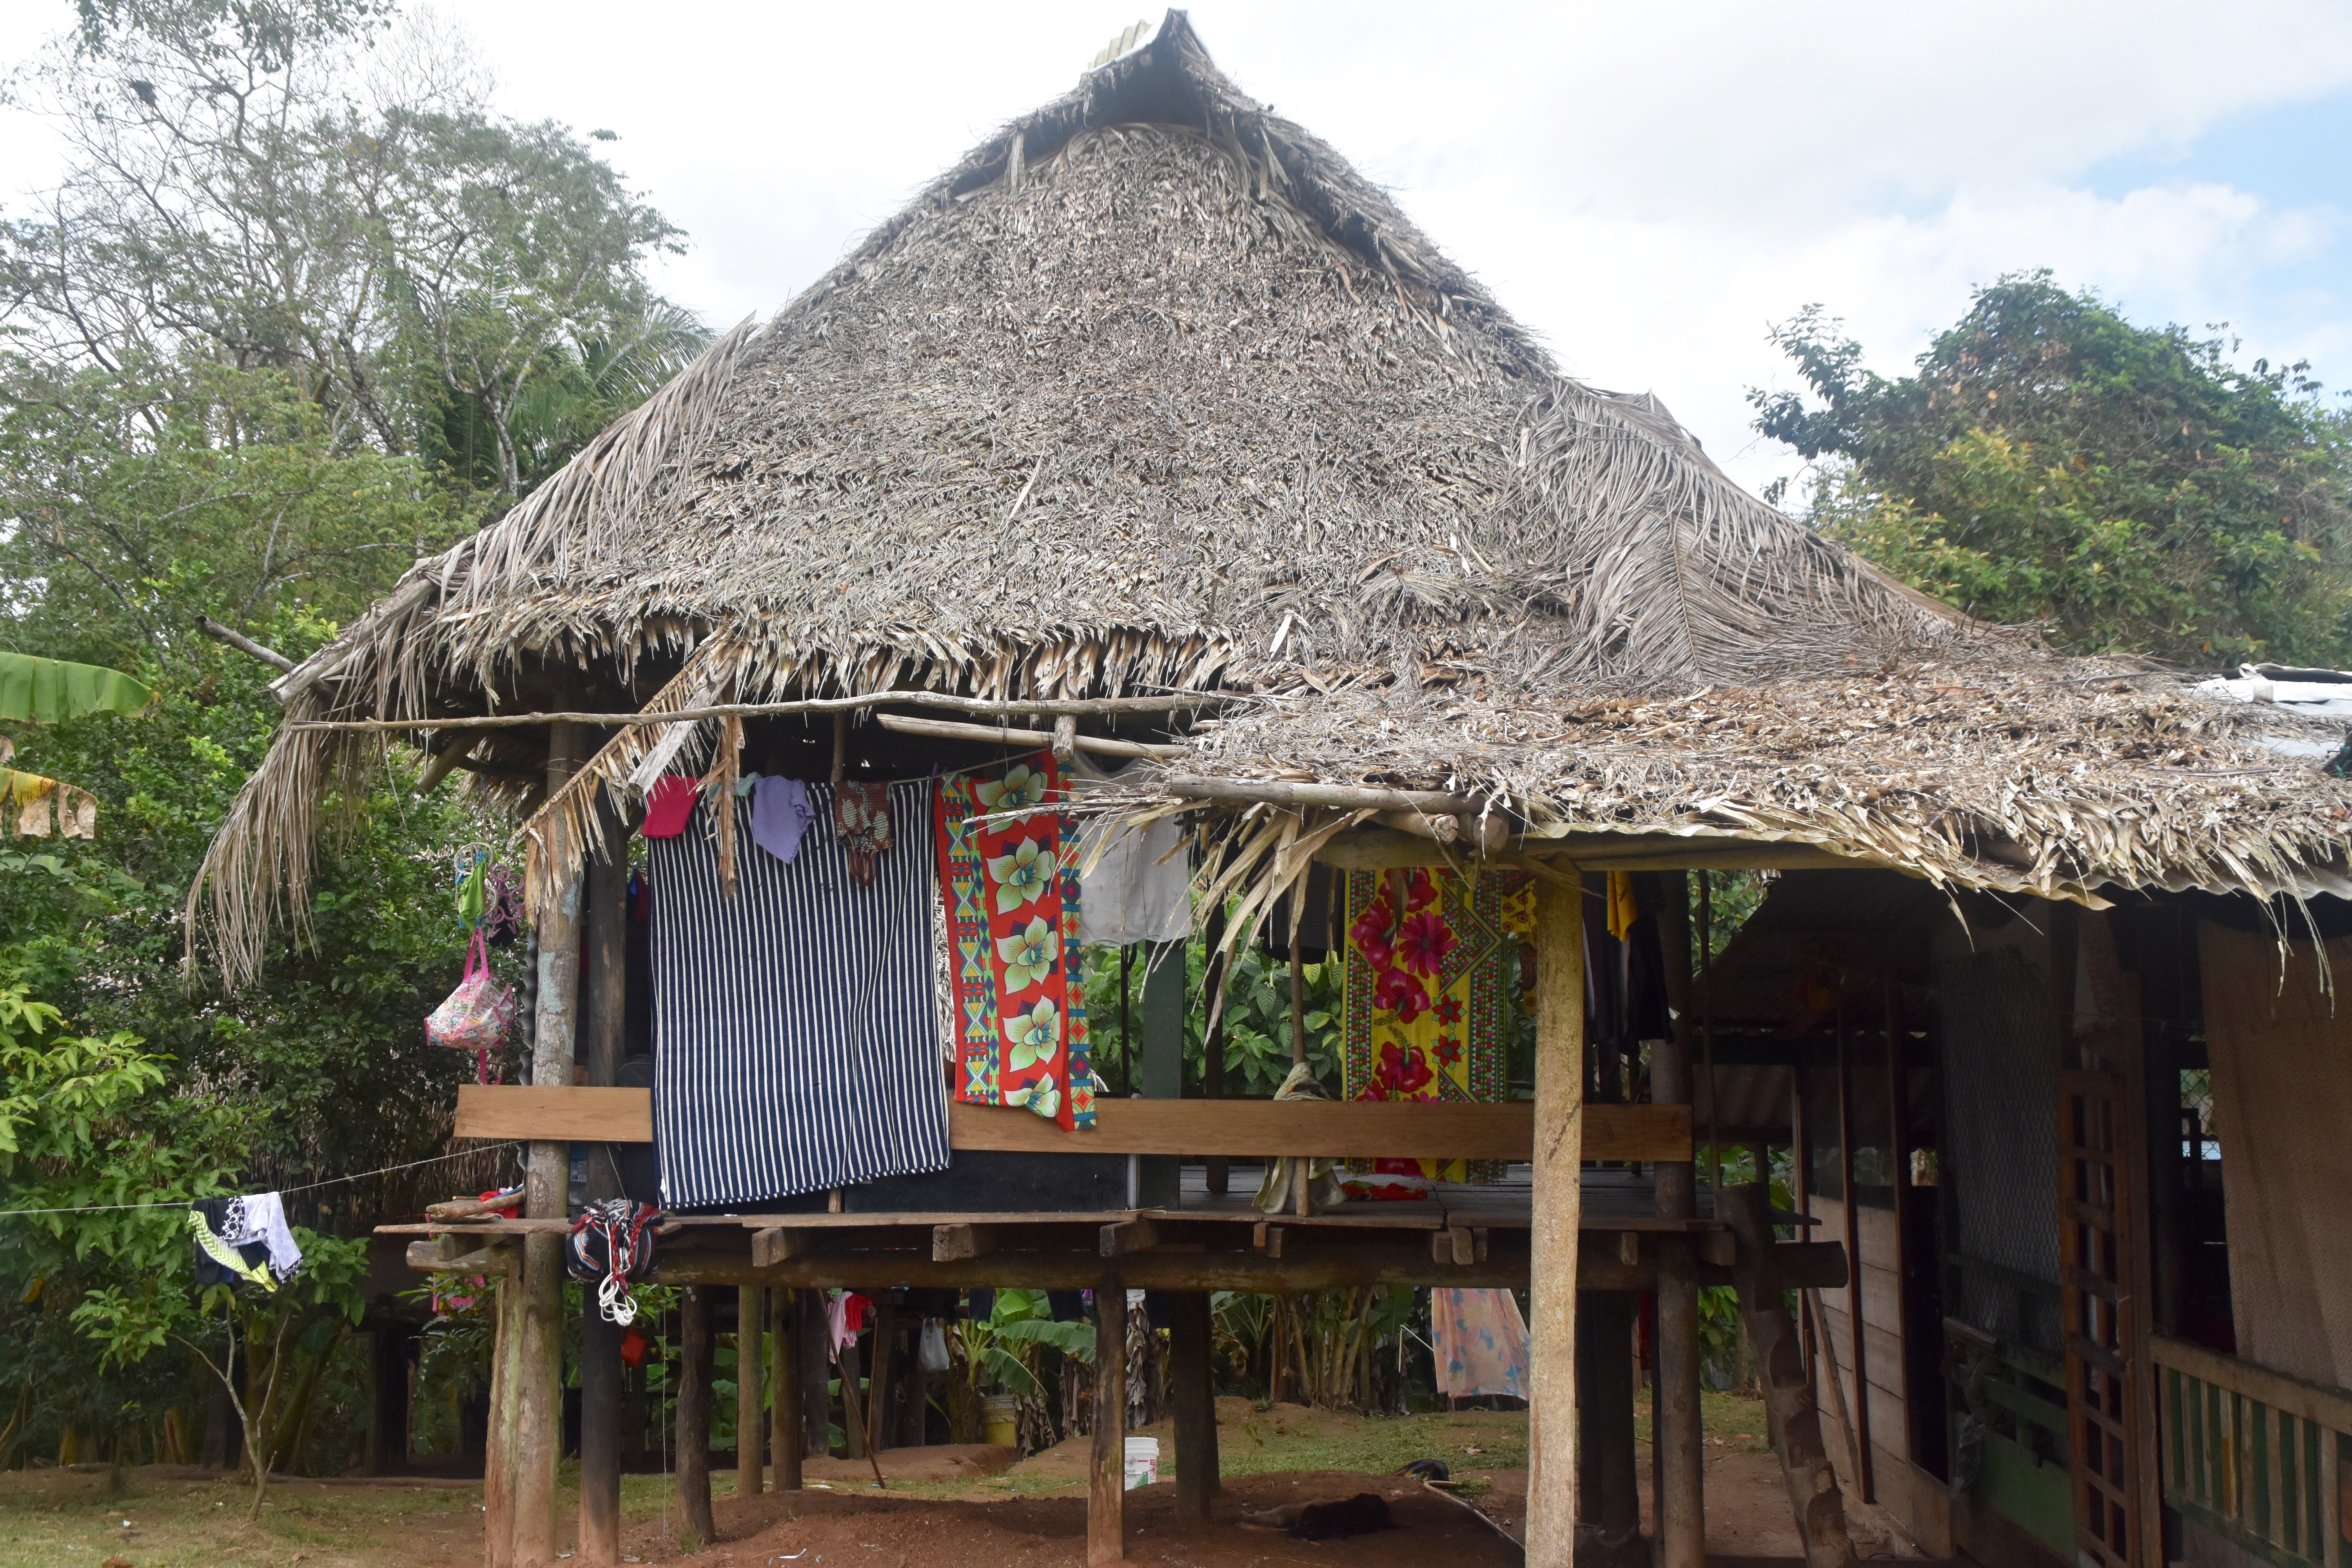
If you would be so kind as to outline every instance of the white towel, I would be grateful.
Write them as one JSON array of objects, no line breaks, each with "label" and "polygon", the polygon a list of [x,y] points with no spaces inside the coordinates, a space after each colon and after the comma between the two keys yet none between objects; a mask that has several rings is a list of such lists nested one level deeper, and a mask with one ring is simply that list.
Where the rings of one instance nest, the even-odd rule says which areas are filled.
[{"label": "white towel", "polygon": [[1080,941],[1086,944],[1175,942],[1191,934],[1190,868],[1183,845],[1184,831],[1171,819],[1160,819],[1143,830],[1107,818],[1090,820],[1081,833],[1078,865],[1086,868],[1081,887]]},{"label": "white towel", "polygon": [[263,1244],[268,1247],[268,1265],[274,1278],[281,1282],[298,1270],[303,1256],[286,1222],[280,1193],[269,1192],[231,1199],[226,1214],[223,1239],[232,1246]]}]

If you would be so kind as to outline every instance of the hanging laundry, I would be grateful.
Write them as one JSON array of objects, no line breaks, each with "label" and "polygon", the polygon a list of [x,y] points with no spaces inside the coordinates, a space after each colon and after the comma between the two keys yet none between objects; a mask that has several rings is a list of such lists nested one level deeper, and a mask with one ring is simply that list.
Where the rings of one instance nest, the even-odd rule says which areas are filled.
[{"label": "hanging laundry", "polygon": [[271,1192],[228,1199],[220,1232],[223,1240],[238,1248],[258,1244],[266,1248],[270,1273],[280,1282],[297,1272],[303,1259],[300,1249],[287,1225],[280,1194]]},{"label": "hanging laundry", "polygon": [[[1344,1092],[1348,1100],[1499,1101],[1508,1097],[1507,1041],[1511,1006],[1507,963],[1516,962],[1520,938],[1533,931],[1533,883],[1526,873],[1486,873],[1468,879],[1440,868],[1349,872],[1347,883],[1348,926],[1342,1007]],[[1423,1174],[1442,1181],[1487,1180],[1500,1173],[1489,1163],[1415,1161]]]},{"label": "hanging laundry", "polygon": [[844,784],[835,787],[834,812],[851,875],[860,887],[872,887],[877,878],[880,856],[891,847],[892,835],[887,786],[882,784]]},{"label": "hanging laundry", "polygon": [[1190,868],[1184,832],[1173,819],[1161,819],[1141,828],[1110,818],[1096,818],[1086,824],[1079,835],[1077,856],[1082,871],[1080,939],[1083,944],[1176,942],[1191,934]]},{"label": "hanging laundry", "polygon": [[1528,1394],[1528,1331],[1515,1296],[1508,1289],[1432,1288],[1431,1312],[1434,1333],[1433,1362],[1438,1392],[1451,1398],[1497,1394],[1526,1398]]},{"label": "hanging laundry", "polygon": [[[884,856],[874,888],[855,890],[827,785],[808,786],[816,819],[789,865],[740,839],[733,850],[737,896],[721,897],[717,847],[699,811],[688,832],[650,844],[651,875],[661,889],[652,917],[655,1141],[665,1208],[752,1203],[894,1175],[943,1170],[950,1163],[932,963],[932,868],[924,855]],[[929,780],[890,785],[889,809],[919,822],[930,809]]]},{"label": "hanging laundry", "polygon": [[814,820],[805,782],[772,775],[760,777],[751,801],[751,835],[758,846],[780,861],[789,863],[798,852],[803,837]]},{"label": "hanging laundry", "polygon": [[1064,838],[1075,837],[1069,817],[1049,811],[983,823],[975,819],[1067,798],[1050,752],[1010,765],[942,778],[936,810],[941,887],[959,1027],[956,1099],[967,1103],[1024,1107],[1070,1130],[1093,1126],[1095,1089],[1088,1052],[1081,945],[1082,901],[1075,853],[1064,859]]},{"label": "hanging laundry", "polygon": [[1622,871],[1606,872],[1607,925],[1611,936],[1621,942],[1625,941],[1638,921],[1641,911],[1635,894],[1633,873]]},{"label": "hanging laundry", "polygon": [[864,1330],[865,1318],[873,1306],[870,1300],[854,1291],[835,1290],[828,1293],[826,1302],[828,1331],[832,1357],[837,1361],[841,1352],[854,1345]]},{"label": "hanging laundry", "polygon": [[199,1290],[217,1285],[254,1284],[268,1291],[277,1287],[269,1269],[269,1247],[266,1242],[249,1242],[241,1246],[230,1244],[223,1236],[231,1198],[197,1199],[188,1209],[187,1224],[197,1249],[194,1280]]},{"label": "hanging laundry", "polygon": [[646,811],[641,829],[642,836],[648,840],[673,838],[682,833],[698,801],[699,781],[690,775],[664,775],[648,790]]}]

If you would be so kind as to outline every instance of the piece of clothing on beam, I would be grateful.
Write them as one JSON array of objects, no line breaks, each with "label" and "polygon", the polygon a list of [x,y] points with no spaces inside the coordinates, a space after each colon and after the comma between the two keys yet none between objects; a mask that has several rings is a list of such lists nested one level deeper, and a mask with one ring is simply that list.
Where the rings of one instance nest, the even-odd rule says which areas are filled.
[{"label": "piece of clothing on beam", "polygon": [[1075,824],[1067,814],[1045,808],[1068,797],[1055,758],[1046,751],[1013,763],[945,777],[940,781],[936,824],[940,883],[958,1030],[955,1098],[965,1103],[1024,1108],[1069,1130],[1093,1127],[1095,1090],[1090,1064],[1081,939],[1082,899]]},{"label": "piece of clothing on beam", "polygon": [[[683,834],[647,846],[660,894],[652,912],[655,1133],[663,1206],[673,1209],[752,1203],[948,1167],[950,1152],[932,957],[932,866],[927,855],[880,854],[873,887],[856,886],[836,829],[829,785],[808,786],[815,818],[790,864],[739,836],[734,844],[735,896],[723,894],[709,812],[698,808]],[[918,822],[931,809],[929,780],[890,784],[889,810]]]},{"label": "piece of clothing on beam", "polygon": [[1507,1289],[1432,1288],[1431,1311],[1435,1342],[1433,1361],[1438,1392],[1451,1398],[1496,1394],[1525,1398],[1528,1395],[1528,1331],[1514,1294]]},{"label": "piece of clothing on beam", "polygon": [[1187,834],[1172,818],[1163,818],[1140,828],[1112,818],[1096,818],[1080,829],[1077,848],[1081,876],[1080,942],[1087,945],[1181,941],[1191,934],[1190,862],[1185,845]]},{"label": "piece of clothing on beam", "polygon": [[[1511,973],[1533,928],[1535,890],[1527,872],[1487,872],[1468,879],[1441,868],[1416,868],[1382,871],[1351,871],[1347,877],[1347,933],[1342,1015],[1344,1094],[1349,1100],[1500,1102],[1509,1098],[1508,1047],[1513,1010]],[[1422,1174],[1441,1181],[1491,1181],[1502,1173],[1495,1162],[1415,1161]]]}]

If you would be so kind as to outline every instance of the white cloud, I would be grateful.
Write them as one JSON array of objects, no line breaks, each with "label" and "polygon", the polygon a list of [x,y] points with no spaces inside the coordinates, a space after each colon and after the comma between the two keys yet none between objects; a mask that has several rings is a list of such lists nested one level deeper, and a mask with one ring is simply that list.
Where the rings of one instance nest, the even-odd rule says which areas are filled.
[{"label": "white cloud", "polygon": [[[1235,80],[1337,145],[1554,346],[1566,368],[1609,386],[1655,390],[1741,479],[1757,483],[1792,466],[1788,454],[1753,449],[1741,391],[1785,378],[1764,331],[1814,300],[1844,315],[1882,370],[1897,370],[1965,306],[1969,288],[2012,269],[2050,265],[2068,285],[2098,287],[2141,320],[2239,322],[2253,353],[2311,356],[2352,380],[2352,304],[2317,261],[2341,240],[2343,214],[2279,209],[2258,184],[2155,186],[2109,197],[2081,189],[2086,171],[2124,154],[2172,155],[2231,116],[2308,100],[2352,83],[2352,9],[2333,4],[2061,3],[2046,0],[1898,6],[1880,3],[1453,5],[1375,0],[1349,5],[1194,4],[1194,26]],[[496,73],[507,111],[620,132],[614,160],[693,237],[689,255],[663,264],[664,286],[719,324],[782,305],[920,184],[1004,120],[1066,89],[1100,43],[1146,11],[1138,5],[772,6],[708,3],[650,16],[637,0],[505,0],[456,13]],[[31,12],[68,22],[67,0],[13,7],[0,46],[21,56]],[[22,124],[0,126],[0,169],[39,166]]]}]

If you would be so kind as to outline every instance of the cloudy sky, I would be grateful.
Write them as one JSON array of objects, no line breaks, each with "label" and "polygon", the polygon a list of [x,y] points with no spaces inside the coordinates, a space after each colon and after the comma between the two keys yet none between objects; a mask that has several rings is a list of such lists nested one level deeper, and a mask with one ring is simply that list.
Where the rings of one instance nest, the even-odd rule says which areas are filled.
[{"label": "cloudy sky", "polygon": [[[2333,389],[2352,382],[2352,7],[2339,4],[1973,0],[1970,5],[1612,3],[1275,5],[1202,0],[1191,14],[1211,53],[1241,87],[1332,142],[1551,345],[1565,369],[1602,386],[1656,392],[1739,479],[1757,486],[1800,465],[1748,430],[1744,389],[1788,380],[1766,331],[1813,300],[1845,317],[1880,370],[1898,371],[1964,309],[1971,286],[2036,266],[2101,292],[2142,322],[2230,323],[2248,357],[2307,358]],[[663,286],[719,326],[784,303],[925,180],[1006,119],[1065,90],[1113,33],[1150,13],[1098,4],[842,5],[488,0],[446,14],[475,43],[506,112],[617,132],[611,156],[692,238],[688,255],[664,264]],[[41,184],[56,168],[42,126],[0,115],[0,201]],[[17,0],[0,18],[0,59],[19,60],[71,17],[71,0]]]}]

